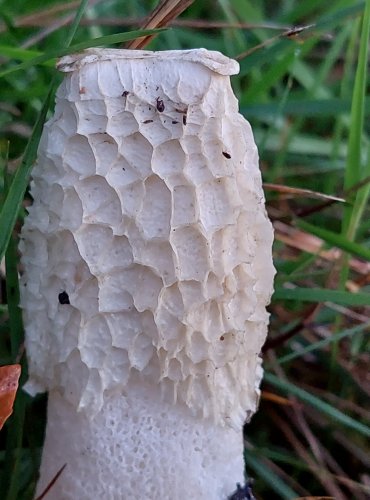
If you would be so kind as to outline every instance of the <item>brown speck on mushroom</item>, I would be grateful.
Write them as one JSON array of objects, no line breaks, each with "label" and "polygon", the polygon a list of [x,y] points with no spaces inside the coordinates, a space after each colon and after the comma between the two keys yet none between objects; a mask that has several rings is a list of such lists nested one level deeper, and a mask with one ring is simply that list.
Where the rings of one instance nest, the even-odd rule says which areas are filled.
[{"label": "brown speck on mushroom", "polygon": [[182,121],[184,126],[185,125],[187,124],[187,120],[186,115],[183,115]]},{"label": "brown speck on mushroom", "polygon": [[225,158],[230,159],[231,159],[231,155],[228,153],[223,151],[222,153]]},{"label": "brown speck on mushroom", "polygon": [[125,91],[122,93],[122,97],[127,97],[129,93],[128,91]]},{"label": "brown speck on mushroom", "polygon": [[85,87],[81,87],[79,90],[79,94],[85,94],[86,92],[86,88]]},{"label": "brown speck on mushroom", "polygon": [[153,120],[149,119],[144,121],[141,123],[146,124],[153,123]]},{"label": "brown speck on mushroom", "polygon": [[224,341],[225,337],[223,335],[221,336],[220,337],[220,341]]},{"label": "brown speck on mushroom", "polygon": [[158,111],[158,112],[162,113],[165,109],[165,106],[163,100],[158,97],[156,99],[156,107]]},{"label": "brown speck on mushroom", "polygon": [[172,124],[178,124],[179,122],[175,120],[174,121],[173,119]]}]

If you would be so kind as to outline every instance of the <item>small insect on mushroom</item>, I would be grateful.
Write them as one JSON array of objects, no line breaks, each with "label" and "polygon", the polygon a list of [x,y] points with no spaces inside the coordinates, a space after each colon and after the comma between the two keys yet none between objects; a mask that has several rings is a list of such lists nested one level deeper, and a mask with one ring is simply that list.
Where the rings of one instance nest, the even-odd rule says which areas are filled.
[{"label": "small insect on mushroom", "polygon": [[162,113],[165,109],[165,106],[163,100],[158,97],[156,99],[156,107],[158,111],[158,112]]},{"label": "small insect on mushroom", "polygon": [[253,494],[251,486],[252,486],[253,481],[250,479],[248,479],[243,487],[238,483],[237,485],[237,489],[232,495],[228,497],[228,500],[256,500]]},{"label": "small insect on mushroom", "polygon": [[69,296],[68,295],[66,291],[62,291],[64,292],[59,293],[58,298],[60,304],[63,305],[70,304]]}]

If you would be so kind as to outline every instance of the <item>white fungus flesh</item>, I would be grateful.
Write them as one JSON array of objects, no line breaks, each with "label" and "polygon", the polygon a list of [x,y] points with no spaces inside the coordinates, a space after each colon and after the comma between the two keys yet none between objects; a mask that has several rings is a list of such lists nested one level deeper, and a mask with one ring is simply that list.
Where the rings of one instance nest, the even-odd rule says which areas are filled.
[{"label": "white fungus flesh", "polygon": [[31,192],[34,200],[22,231],[22,296],[30,377],[26,387],[30,393],[49,391],[48,419],[39,486],[40,493],[64,464],[68,464],[48,495],[52,500],[128,499],[225,500],[243,480],[242,425],[256,411],[262,372],[259,354],[266,335],[268,320],[266,308],[271,296],[274,272],[271,254],[273,231],[265,211],[256,146],[249,123],[238,113],[238,103],[232,91],[229,76],[238,72],[238,64],[219,53],[203,50],[156,52],[96,49],[60,59],[59,68],[66,75],[58,91],[54,116],[45,126],[34,171]]}]

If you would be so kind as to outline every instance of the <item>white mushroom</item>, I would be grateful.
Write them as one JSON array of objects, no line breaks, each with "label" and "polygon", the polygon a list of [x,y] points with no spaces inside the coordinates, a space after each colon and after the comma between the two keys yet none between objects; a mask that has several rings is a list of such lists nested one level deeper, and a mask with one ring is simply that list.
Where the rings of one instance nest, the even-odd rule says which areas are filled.
[{"label": "white mushroom", "polygon": [[39,492],[46,486],[65,462],[67,466],[49,494],[49,499],[128,499],[225,500],[243,480],[242,425],[256,411],[262,372],[259,354],[266,335],[268,316],[265,308],[271,297],[274,271],[271,254],[273,231],[265,212],[257,152],[250,126],[238,112],[238,103],[232,91],[229,76],[238,72],[238,64],[219,53],[202,50],[156,52],[95,49],[60,59],[59,69],[67,74],[58,91],[54,116],[45,126],[33,175],[32,194],[34,199],[23,229],[21,246],[24,269],[22,295],[30,376],[28,392],[49,391],[48,418]]}]

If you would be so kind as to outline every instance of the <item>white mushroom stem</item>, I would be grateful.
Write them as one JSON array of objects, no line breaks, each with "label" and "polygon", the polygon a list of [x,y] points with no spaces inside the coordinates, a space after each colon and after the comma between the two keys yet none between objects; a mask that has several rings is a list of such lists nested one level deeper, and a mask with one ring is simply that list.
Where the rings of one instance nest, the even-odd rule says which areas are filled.
[{"label": "white mushroom stem", "polygon": [[274,271],[271,258],[272,228],[265,211],[257,151],[249,125],[239,113],[228,75],[238,72],[238,64],[219,53],[201,50],[158,52],[114,50],[92,50],[60,60],[59,69],[67,74],[58,92],[54,117],[45,125],[33,178],[32,193],[34,201],[21,234],[24,272],[22,294],[30,375],[27,387],[31,393],[49,390],[48,419],[39,488],[41,492],[64,463],[68,464],[49,495],[56,499],[190,499],[225,500],[243,480],[242,425],[256,411],[262,372],[259,354],[266,335],[268,316],[265,308],[271,297]]}]

